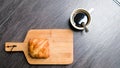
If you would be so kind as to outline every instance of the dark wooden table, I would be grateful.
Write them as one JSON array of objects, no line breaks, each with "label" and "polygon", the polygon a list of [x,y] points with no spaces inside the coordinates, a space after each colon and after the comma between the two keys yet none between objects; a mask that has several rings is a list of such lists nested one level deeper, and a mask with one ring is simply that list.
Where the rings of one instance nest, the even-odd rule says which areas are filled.
[{"label": "dark wooden table", "polygon": [[[120,7],[116,4],[115,4],[113,0],[0,0],[0,68],[120,68]],[[28,64],[25,57],[22,52],[14,53],[9,53],[5,52],[4,47],[5,42],[10,41],[19,42],[23,42],[24,39],[28,30],[33,29],[71,29],[68,24],[70,15],[72,11],[77,8],[84,8],[87,10],[91,9],[89,8],[94,8],[93,14],[92,12],[91,15],[91,19],[92,17],[91,24],[88,26],[89,32],[73,31],[74,33],[74,60],[72,64],[68,65],[36,65],[38,66]]]}]

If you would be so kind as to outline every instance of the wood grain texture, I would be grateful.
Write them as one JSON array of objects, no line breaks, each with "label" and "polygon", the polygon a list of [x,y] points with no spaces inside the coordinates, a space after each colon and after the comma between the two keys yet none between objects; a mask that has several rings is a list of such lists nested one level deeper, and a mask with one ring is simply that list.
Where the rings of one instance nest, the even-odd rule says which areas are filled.
[{"label": "wood grain texture", "polygon": [[[120,68],[120,41],[119,43],[120,37],[120,11],[120,7],[111,0],[0,0],[0,68]],[[46,65],[39,66],[29,65],[26,61],[25,57],[21,52],[17,53],[6,53],[4,50],[4,45],[6,41],[23,42],[26,34],[29,29],[68,29],[70,28],[68,24],[70,15],[75,8],[84,8],[88,10],[91,8],[95,8],[92,14],[91,15],[91,21],[89,27],[88,25],[89,32],[87,33],[80,31],[73,31],[74,33],[74,60],[72,64],[70,65],[62,65],[58,66],[56,65],[52,65],[44,66]]]},{"label": "wood grain texture", "polygon": [[[28,64],[41,65],[39,64],[43,65],[41,64],[48,65],[48,64],[51,65],[49,64],[54,65],[67,65],[72,63],[73,61],[73,32],[71,30],[67,29],[41,29],[43,30],[37,29],[33,29],[35,30],[29,30],[24,41],[24,42],[19,43],[21,42],[16,43],[18,42],[6,42],[5,47],[5,51],[10,52],[12,47],[9,47],[15,45],[17,46],[13,48],[12,51],[20,51],[24,52],[25,57],[27,60],[26,62],[30,63]],[[30,39],[34,39],[32,38],[36,38],[43,39],[41,38],[48,39],[50,52],[50,57],[49,57],[46,59],[39,59],[31,58],[29,54],[28,53],[28,43]]]}]

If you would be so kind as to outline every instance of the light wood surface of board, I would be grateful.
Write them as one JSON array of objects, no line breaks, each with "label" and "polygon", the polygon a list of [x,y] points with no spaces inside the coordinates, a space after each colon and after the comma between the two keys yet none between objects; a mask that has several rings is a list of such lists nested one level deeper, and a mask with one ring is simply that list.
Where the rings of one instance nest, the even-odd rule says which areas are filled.
[{"label": "light wood surface of board", "polygon": [[[73,61],[73,32],[71,30],[67,29],[40,29],[42,30],[38,29],[31,29],[33,30],[29,30],[23,43],[17,42],[19,43],[13,42],[6,42],[5,49],[7,51],[11,51],[11,48],[7,48],[7,46],[13,45],[17,45],[17,47],[14,47],[12,51],[23,51],[27,60],[29,64],[71,64]],[[28,43],[29,39],[33,39],[31,38],[45,38],[49,40],[50,55],[51,56],[46,59],[35,59],[30,57],[28,53]]]}]

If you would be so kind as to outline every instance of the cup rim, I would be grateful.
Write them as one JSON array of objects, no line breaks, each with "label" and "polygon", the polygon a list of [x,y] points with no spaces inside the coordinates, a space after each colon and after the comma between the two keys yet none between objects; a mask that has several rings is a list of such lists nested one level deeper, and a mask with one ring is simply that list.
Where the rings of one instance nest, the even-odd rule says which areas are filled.
[{"label": "cup rim", "polygon": [[87,27],[89,23],[90,25],[91,18],[90,13],[86,10],[82,8],[78,8],[78,9],[73,10],[72,14],[71,12],[70,21],[71,24],[75,29],[82,30],[85,28],[83,27],[79,27],[75,26],[75,25],[74,22],[75,24],[74,20],[74,16],[78,13],[83,12],[88,16],[88,20],[86,24]]}]

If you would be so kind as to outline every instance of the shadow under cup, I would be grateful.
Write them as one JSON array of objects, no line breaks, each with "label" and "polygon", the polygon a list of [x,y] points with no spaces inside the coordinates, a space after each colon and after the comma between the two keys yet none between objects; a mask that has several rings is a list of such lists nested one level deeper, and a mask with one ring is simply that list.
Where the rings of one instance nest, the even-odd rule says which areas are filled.
[{"label": "shadow under cup", "polygon": [[87,11],[83,9],[79,8],[75,10],[74,10],[71,15],[70,18],[70,22],[73,27],[78,30],[84,30],[84,27],[80,24],[84,22],[85,26],[86,26],[90,23],[91,19],[91,17],[88,11]]}]

